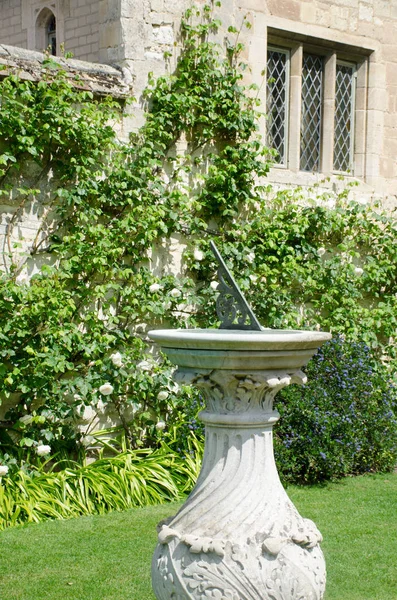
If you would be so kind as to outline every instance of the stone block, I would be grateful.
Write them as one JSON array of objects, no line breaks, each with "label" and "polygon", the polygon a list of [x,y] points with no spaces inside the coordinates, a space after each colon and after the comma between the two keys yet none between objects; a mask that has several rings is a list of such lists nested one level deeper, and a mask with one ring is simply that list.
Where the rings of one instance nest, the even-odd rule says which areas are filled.
[{"label": "stone block", "polygon": [[356,32],[358,27],[358,19],[356,15],[351,15],[349,19],[348,28],[349,32]]},{"label": "stone block", "polygon": [[388,103],[388,94],[386,89],[378,88],[373,88],[368,91],[368,110],[378,110],[382,111],[386,110]]},{"label": "stone block", "polygon": [[317,26],[318,25],[329,28],[331,27],[331,13],[328,6],[324,11],[324,7],[316,7],[316,18],[315,22]]},{"label": "stone block", "polygon": [[397,44],[383,44],[382,47],[382,57],[386,62],[390,62],[393,63],[397,62]]},{"label": "stone block", "polygon": [[376,27],[374,23],[375,22],[360,21],[359,19],[358,22],[357,33],[361,36],[375,39],[376,37]]},{"label": "stone block", "polygon": [[73,16],[78,17],[86,16],[87,15],[91,13],[91,7],[88,5],[84,5],[86,6],[81,6],[77,8],[74,12]]},{"label": "stone block", "polygon": [[362,21],[372,22],[373,20],[374,15],[374,11],[373,7],[367,4],[361,3],[359,5],[358,19]]},{"label": "stone block", "polygon": [[292,0],[268,0],[267,4],[269,10],[272,15],[279,16],[284,18],[293,20],[298,21],[300,17],[300,5],[298,1]]},{"label": "stone block", "polygon": [[158,12],[162,12],[164,8],[164,0],[151,0],[150,3],[150,7],[152,11]]},{"label": "stone block", "polygon": [[397,36],[397,23],[391,22],[387,22],[384,24],[383,33],[383,37],[382,42],[385,44],[390,44],[394,45],[396,44]]},{"label": "stone block", "polygon": [[300,20],[305,23],[315,24],[316,20],[316,13],[315,9],[312,4],[302,4],[300,8]]},{"label": "stone block", "polygon": [[134,18],[140,18],[143,13],[143,4],[142,0],[119,0],[121,7],[121,17]]},{"label": "stone block", "polygon": [[378,62],[374,62],[370,60],[368,77],[369,83],[369,88],[376,88],[378,87],[385,88],[386,84],[386,66]]},{"label": "stone block", "polygon": [[390,17],[391,15],[391,4],[390,0],[375,0],[374,4],[373,5],[374,10],[374,14],[379,17]]},{"label": "stone block", "polygon": [[173,45],[175,38],[174,33],[172,25],[152,25],[152,41],[158,44],[165,45]]},{"label": "stone block", "polygon": [[390,62],[386,64],[386,77],[387,85],[396,85],[397,83],[397,63],[392,63]]},{"label": "stone block", "polygon": [[100,46],[105,48],[108,47],[115,47],[122,43],[122,36],[120,24],[116,22],[109,22],[106,26],[100,29],[99,40]]},{"label": "stone block", "polygon": [[121,7],[120,0],[100,0],[99,5],[98,14],[100,22],[113,21],[121,17]]}]

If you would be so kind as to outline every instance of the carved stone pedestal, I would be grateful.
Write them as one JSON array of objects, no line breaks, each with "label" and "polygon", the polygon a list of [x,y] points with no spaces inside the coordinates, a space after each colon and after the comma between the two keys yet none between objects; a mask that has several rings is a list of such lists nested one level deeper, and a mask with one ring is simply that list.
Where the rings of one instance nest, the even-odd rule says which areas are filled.
[{"label": "carved stone pedestal", "polygon": [[[201,340],[207,330],[198,330],[184,338],[181,331],[177,342],[175,333],[158,331],[150,334],[179,367],[175,378],[191,383],[201,390],[206,400],[206,408],[200,415],[206,426],[206,444],[202,469],[195,488],[177,515],[161,525],[158,544],[153,558],[152,569],[153,589],[158,600],[322,600],[325,588],[325,565],[320,545],[321,535],[313,522],[300,516],[281,485],[273,457],[272,428],[280,416],[273,409],[273,398],[280,389],[291,383],[305,383],[305,376],[299,369],[330,335],[316,332],[288,332],[292,341],[278,332],[262,332],[251,335],[239,332],[219,332],[212,346],[209,340]],[[255,347],[254,336],[259,345]]]}]

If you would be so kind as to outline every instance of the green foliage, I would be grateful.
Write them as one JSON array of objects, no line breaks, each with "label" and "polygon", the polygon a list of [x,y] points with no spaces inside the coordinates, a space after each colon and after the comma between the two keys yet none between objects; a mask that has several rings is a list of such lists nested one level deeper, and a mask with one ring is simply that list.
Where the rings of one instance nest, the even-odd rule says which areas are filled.
[{"label": "green foliage", "polygon": [[[311,199],[300,190],[282,191],[266,197],[258,203],[256,213],[249,219],[238,219],[222,231],[222,249],[261,322],[266,326],[280,328],[317,328],[342,333],[350,340],[362,340],[385,360],[394,361],[396,357],[395,337],[397,326],[397,273],[395,266],[397,259],[397,224],[394,216],[387,214],[379,208],[356,202],[350,198],[350,188],[338,193],[321,193],[317,190],[315,197]],[[204,281],[212,276],[214,266],[208,253],[205,262],[191,265],[200,280]],[[203,288],[202,324],[213,305],[213,295]]]},{"label": "green foliage", "polygon": [[388,471],[394,468],[397,461],[397,388],[390,382],[387,370],[372,357],[369,348],[363,343],[347,343],[340,337],[336,337],[323,346],[307,367],[308,383],[303,386],[292,386],[281,391],[278,395],[276,404],[281,416],[280,421],[275,430],[275,450],[279,471],[285,480],[293,482],[315,483],[352,474]]},{"label": "green foliage", "polygon": [[[71,450],[80,441],[75,426],[85,405],[100,411],[110,407],[119,414],[128,447],[156,444],[156,423],[159,418],[172,425],[183,413],[182,406],[189,401],[189,391],[174,394],[170,386],[170,370],[151,355],[145,340],[145,322],[154,326],[165,319],[172,325],[181,325],[196,300],[195,282],[188,272],[183,279],[168,275],[156,278],[150,270],[150,253],[176,233],[204,235],[209,217],[224,219],[237,214],[239,204],[257,200],[260,188],[255,182],[256,175],[265,174],[269,166],[263,160],[265,152],[256,137],[255,99],[247,95],[238,63],[239,46],[229,47],[226,58],[208,36],[220,26],[205,8],[202,20],[188,14],[183,24],[184,48],[175,74],[152,82],[147,91],[151,106],[144,127],[126,144],[117,140],[111,124],[120,112],[115,101],[99,100],[79,90],[54,63],[48,62],[46,74],[38,86],[13,75],[3,82],[0,140],[3,147],[2,193],[18,205],[7,231],[8,272],[2,276],[0,349],[1,397],[18,399],[16,407],[8,412],[4,448],[9,453],[16,442],[25,450],[24,458],[32,462],[39,445],[50,444],[53,451]],[[15,225],[32,202],[39,210],[43,222],[31,248],[13,246]],[[27,282],[24,275],[33,260],[44,260],[45,266]],[[176,143],[185,138],[187,150],[179,153]],[[117,367],[111,357],[122,352],[122,361]],[[28,182],[15,192],[15,179]],[[160,391],[167,394],[167,402],[158,400]],[[104,384],[111,393],[101,393]]]},{"label": "green foliage", "polygon": [[[48,519],[63,519],[82,515],[103,514],[112,510],[124,510],[131,507],[162,503],[180,498],[191,490],[197,478],[201,459],[201,446],[192,438],[190,442],[193,455],[181,456],[164,443],[156,450],[145,449],[124,451],[111,458],[102,458],[86,466],[72,465],[59,471],[52,470],[48,472],[35,470],[28,474],[25,470],[18,470],[13,474],[0,479],[0,529],[28,522],[38,522]],[[57,470],[63,465],[57,464]]]},{"label": "green foliage", "polygon": [[[209,5],[201,14],[189,9],[182,24],[183,46],[175,73],[150,81],[147,91],[148,113],[144,126],[126,143],[117,140],[113,126],[123,107],[110,99],[99,99],[73,85],[61,68],[48,60],[41,83],[22,81],[16,73],[2,81],[0,128],[0,199],[16,208],[7,227],[5,261],[7,269],[0,279],[0,399],[16,403],[5,415],[0,432],[2,462],[13,470],[13,460],[41,467],[40,447],[51,445],[51,458],[76,457],[82,444],[100,441],[108,448],[110,432],[95,433],[95,417],[110,409],[121,421],[118,440],[121,448],[155,447],[165,440],[173,443],[175,426],[181,454],[189,450],[188,426],[195,428],[199,400],[189,388],[178,389],[171,382],[171,367],[154,354],[146,339],[147,326],[217,326],[216,291],[209,285],[217,268],[208,246],[213,236],[263,324],[272,327],[320,327],[345,334],[347,340],[363,340],[385,360],[396,362],[396,220],[381,210],[352,201],[348,187],[341,192],[291,190],[275,192],[262,184],[269,168],[268,153],[258,134],[256,89],[245,85],[239,31],[230,30],[225,49],[211,41],[220,26]],[[176,236],[187,241],[181,276],[153,273],[154,254],[167,251]],[[33,242],[19,241],[16,230],[24,211],[36,210],[42,224]],[[91,422],[77,429],[87,408],[93,411]],[[27,281],[26,272],[39,264],[45,264]]]}]

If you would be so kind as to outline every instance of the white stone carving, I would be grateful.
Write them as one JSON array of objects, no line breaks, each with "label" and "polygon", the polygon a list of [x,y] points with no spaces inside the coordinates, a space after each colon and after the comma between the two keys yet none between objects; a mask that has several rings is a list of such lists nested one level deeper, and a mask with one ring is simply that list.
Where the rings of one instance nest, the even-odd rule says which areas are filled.
[{"label": "white stone carving", "polygon": [[[272,429],[279,416],[273,409],[273,399],[278,391],[291,383],[305,383],[306,377],[299,368],[285,368],[285,352],[280,351],[280,369],[274,368],[274,352],[268,347],[272,368],[268,369],[264,359],[262,369],[251,367],[259,362],[251,359],[252,351],[246,354],[244,369],[227,369],[227,355],[230,332],[224,332],[225,345],[216,349],[213,358],[213,369],[192,368],[192,355],[198,352],[193,339],[188,344],[180,331],[182,352],[178,356],[177,380],[191,383],[201,390],[206,400],[206,409],[199,415],[206,425],[206,443],[202,469],[195,488],[178,514],[159,525],[159,543],[154,554],[152,566],[153,589],[158,600],[322,600],[325,589],[325,563],[319,544],[323,538],[314,523],[300,516],[281,485],[273,457]],[[329,334],[320,333],[316,343],[317,347],[330,338]],[[167,354],[166,332],[161,331],[163,349]],[[244,364],[244,348],[236,348],[243,356],[239,364]],[[175,331],[171,353],[175,357]],[[256,334],[257,340],[266,335],[265,331]],[[300,349],[291,343],[292,351],[299,353]],[[260,346],[254,351],[264,354]],[[309,355],[317,349],[312,345]],[[150,332],[154,339],[157,332]]]}]

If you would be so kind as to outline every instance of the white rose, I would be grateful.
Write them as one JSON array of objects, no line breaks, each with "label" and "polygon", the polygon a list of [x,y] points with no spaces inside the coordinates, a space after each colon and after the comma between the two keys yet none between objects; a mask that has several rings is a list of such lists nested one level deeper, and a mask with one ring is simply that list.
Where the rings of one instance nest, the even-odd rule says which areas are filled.
[{"label": "white rose", "polygon": [[157,283],[153,283],[151,286],[150,284],[149,291],[152,293],[158,292],[161,288],[161,285]]},{"label": "white rose", "polygon": [[163,421],[158,421],[156,425],[156,429],[160,431],[164,430],[166,426],[165,422]]},{"label": "white rose", "polygon": [[36,452],[39,456],[43,456],[51,453],[51,448],[49,445],[45,445],[41,444],[36,447]]},{"label": "white rose", "polygon": [[247,255],[247,261],[252,264],[254,262],[255,258],[255,253],[253,252],[249,252]]},{"label": "white rose", "polygon": [[0,477],[7,475],[8,471],[9,471],[9,467],[4,465],[0,465]]},{"label": "white rose", "polygon": [[167,391],[163,390],[159,392],[157,396],[157,399],[161,401],[167,399],[169,395],[169,393]]},{"label": "white rose", "polygon": [[170,294],[173,298],[177,298],[181,296],[182,295],[181,291],[177,288],[173,288],[170,292]]},{"label": "white rose", "polygon": [[320,257],[324,255],[326,253],[326,249],[323,247],[321,247],[317,249],[317,252]]},{"label": "white rose", "polygon": [[202,261],[204,257],[204,253],[199,249],[195,249],[194,252],[194,259],[197,261]]},{"label": "white rose", "polygon": [[358,267],[357,266],[354,270],[355,275],[360,276],[362,276],[364,272],[364,270],[362,268]]},{"label": "white rose", "polygon": [[249,276],[249,280],[250,278],[251,282],[255,283],[258,279],[258,276],[252,274],[250,275]]},{"label": "white rose", "polygon": [[217,290],[218,286],[219,288],[219,283],[216,281],[211,281],[210,286],[213,290]]},{"label": "white rose", "polygon": [[99,392],[103,395],[109,395],[113,393],[114,389],[112,385],[108,382],[107,382],[99,387]]},{"label": "white rose", "polygon": [[22,423],[26,425],[27,425],[33,422],[33,417],[30,415],[25,415],[21,417],[20,416],[19,421]]},{"label": "white rose", "polygon": [[110,358],[114,366],[118,367],[122,367],[123,365],[121,352],[116,352],[111,355]]},{"label": "white rose", "polygon": [[144,360],[137,364],[137,368],[143,371],[151,371],[152,369],[152,364],[148,361]]},{"label": "white rose", "polygon": [[81,409],[81,419],[84,421],[91,421],[96,415],[96,411],[90,406],[82,406]]}]

